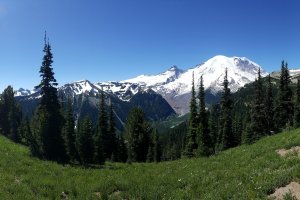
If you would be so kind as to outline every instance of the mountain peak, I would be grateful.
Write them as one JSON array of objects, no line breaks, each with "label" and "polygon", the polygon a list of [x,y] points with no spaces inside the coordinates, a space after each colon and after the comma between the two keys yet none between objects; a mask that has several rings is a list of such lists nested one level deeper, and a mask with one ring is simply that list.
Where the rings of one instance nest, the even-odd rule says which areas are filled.
[{"label": "mountain peak", "polygon": [[184,71],[180,69],[175,65],[174,65],[169,68],[169,69],[162,73],[155,75],[141,75],[135,78],[122,81],[122,83],[128,82],[129,83],[134,83],[151,87],[155,86],[164,85],[167,83],[171,82],[178,78],[183,72]]},{"label": "mountain peak", "polygon": [[91,84],[91,82],[89,80],[85,79],[81,80],[75,81],[71,83],[69,84]]},{"label": "mountain peak", "polygon": [[90,81],[85,79],[85,80],[74,81],[74,82],[66,84],[60,88],[58,89],[61,90],[67,90],[76,95],[86,93],[92,92],[96,93],[98,90]]},{"label": "mountain peak", "polygon": [[174,71],[181,70],[175,65],[174,65],[170,67],[167,71]]}]

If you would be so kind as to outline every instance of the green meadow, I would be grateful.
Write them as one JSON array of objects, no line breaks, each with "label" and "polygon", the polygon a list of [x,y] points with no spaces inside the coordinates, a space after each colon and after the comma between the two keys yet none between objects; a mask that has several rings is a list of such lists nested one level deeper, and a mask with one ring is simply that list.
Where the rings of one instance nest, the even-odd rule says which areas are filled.
[{"label": "green meadow", "polygon": [[287,184],[292,181],[300,181],[300,159],[295,153],[283,158],[276,153],[276,149],[287,148],[300,145],[300,129],[288,131],[272,136],[265,137],[253,145],[243,145],[223,152],[208,158],[196,158],[158,163],[135,163],[131,164],[107,163],[103,166],[93,166],[89,168],[68,165],[64,166],[53,162],[39,160],[30,156],[28,147],[13,143],[0,135],[0,199],[121,199],[227,199],[266,199],[269,194],[273,193],[276,188]]}]

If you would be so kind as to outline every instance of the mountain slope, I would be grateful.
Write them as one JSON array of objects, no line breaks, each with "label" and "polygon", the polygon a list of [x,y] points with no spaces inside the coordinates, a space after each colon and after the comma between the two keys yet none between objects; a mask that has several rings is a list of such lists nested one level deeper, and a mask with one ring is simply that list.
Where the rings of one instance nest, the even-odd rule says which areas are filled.
[{"label": "mountain slope", "polygon": [[[176,114],[172,108],[161,95],[154,92],[150,89],[145,90],[139,89],[129,94],[130,88],[126,88],[129,89],[123,93],[115,93],[105,89],[104,92],[106,97],[105,102],[108,109],[109,102],[111,101],[113,105],[117,129],[122,130],[123,126],[126,121],[127,116],[130,110],[134,107],[140,107],[143,109],[148,120],[155,121],[165,119]],[[74,113],[76,120],[84,118],[86,116],[90,116],[93,121],[96,122],[98,115],[98,105],[102,88],[99,85],[93,84],[87,80],[83,80],[71,83],[70,83],[58,88],[58,94],[59,98],[63,103],[70,99],[73,105]],[[40,94],[38,91],[27,96],[15,96],[16,100],[21,104],[24,115],[30,117],[36,108],[40,99]],[[125,98],[128,94],[128,99],[124,100],[118,94]]]},{"label": "mountain slope", "polygon": [[177,161],[158,163],[136,163],[130,164],[107,163],[102,167],[91,169],[86,169],[74,166],[62,166],[52,162],[39,160],[30,157],[28,148],[20,145],[14,144],[0,135],[0,192],[0,199],[86,199],[203,199],[264,199],[278,187],[286,185],[291,181],[300,181],[300,164],[298,155],[292,154],[287,158],[279,157],[275,150],[300,145],[300,129],[264,138],[253,145],[245,145],[225,151],[216,156],[207,158],[182,159]]}]

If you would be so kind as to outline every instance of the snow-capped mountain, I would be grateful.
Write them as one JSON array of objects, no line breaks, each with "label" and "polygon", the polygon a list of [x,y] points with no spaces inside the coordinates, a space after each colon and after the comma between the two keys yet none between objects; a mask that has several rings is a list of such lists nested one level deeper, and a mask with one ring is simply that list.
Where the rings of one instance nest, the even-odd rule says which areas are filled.
[{"label": "snow-capped mountain", "polygon": [[110,81],[112,82],[103,82],[95,83],[95,86],[99,89],[107,92],[108,93],[116,95],[118,98],[124,101],[129,101],[133,95],[137,94],[139,92],[143,91],[147,91],[148,88],[142,85],[141,85],[134,83],[120,82],[116,82]]},{"label": "snow-capped mountain", "polygon": [[[229,86],[232,92],[235,92],[246,84],[254,81],[260,68],[263,76],[268,75],[258,64],[244,57],[228,57],[219,55],[210,59],[205,62],[185,71],[180,69],[176,66],[173,66],[164,72],[156,75],[141,75],[131,79],[115,82],[117,81],[92,83],[87,80],[72,82],[74,83],[66,84],[59,88],[60,93],[67,94],[73,96],[82,94],[91,95],[98,95],[102,90],[114,96],[123,101],[130,101],[133,96],[142,91],[149,92],[153,91],[163,96],[163,97],[172,107],[178,114],[184,114],[188,112],[189,103],[192,85],[192,74],[194,74],[196,88],[199,86],[200,77],[203,76],[204,86],[207,91],[207,98],[217,98],[219,93],[222,89],[222,85],[226,67],[228,71],[228,76]],[[27,90],[21,89],[16,92],[16,96],[24,96],[31,95],[35,92]]]},{"label": "snow-capped mountain", "polygon": [[38,91],[36,90],[31,90],[20,88],[19,90],[15,91],[15,95],[16,97],[19,96],[28,96]]},{"label": "snow-capped mountain", "polygon": [[203,76],[204,84],[205,89],[215,96],[222,90],[222,85],[224,78],[225,70],[227,67],[229,86],[232,92],[235,92],[246,84],[254,81],[257,76],[258,70],[260,68],[263,76],[268,75],[258,64],[244,57],[228,57],[219,55],[210,59],[205,62],[185,71],[181,70],[176,67],[172,67],[167,71],[157,75],[152,76],[146,75],[142,75],[132,79],[121,81],[121,83],[133,83],[141,86],[150,88],[163,96],[178,114],[184,114],[188,112],[189,101],[192,85],[192,75],[194,72],[195,81],[195,85],[199,86],[200,77]]},{"label": "snow-capped mountain", "polygon": [[[224,77],[226,67],[228,71],[228,78],[230,85],[231,91],[235,92],[241,87],[250,82],[253,82],[257,76],[258,69],[261,68],[259,65],[248,59],[244,57],[228,57],[219,55],[210,59],[204,63],[197,65],[193,68],[186,71],[181,70],[176,67],[173,67],[166,71],[158,75],[152,76],[141,75],[135,78],[122,81],[123,82],[135,83],[141,85],[147,86],[160,93],[167,93],[174,92],[178,95],[189,93],[191,90],[192,84],[191,86],[192,75],[194,72],[195,80],[195,84],[198,86],[201,74],[203,76],[204,84],[205,89],[210,89],[212,92],[217,93],[222,90],[222,84]],[[266,76],[268,74],[261,69],[262,71],[262,76]]]},{"label": "snow-capped mountain", "polygon": [[120,82],[123,83],[134,83],[138,84],[142,86],[152,87],[156,87],[162,85],[164,85],[174,81],[179,78],[179,77],[184,71],[180,69],[175,65],[174,65],[166,71],[160,74],[156,75],[141,75],[135,78],[130,79],[123,81]]},{"label": "snow-capped mountain", "polygon": [[292,76],[292,77],[300,75],[300,69],[290,69],[289,72],[290,72],[290,76]]},{"label": "snow-capped mountain", "polygon": [[86,80],[81,80],[72,83],[66,84],[58,89],[60,91],[69,95],[73,96],[81,94],[96,94],[100,92],[100,90],[93,84],[90,81]]}]

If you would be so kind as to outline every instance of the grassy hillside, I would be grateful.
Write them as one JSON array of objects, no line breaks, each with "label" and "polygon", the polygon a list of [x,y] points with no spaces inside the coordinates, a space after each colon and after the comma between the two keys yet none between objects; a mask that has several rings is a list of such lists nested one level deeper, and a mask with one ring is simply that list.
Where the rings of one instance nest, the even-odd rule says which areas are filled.
[{"label": "grassy hillside", "polygon": [[300,181],[300,160],[295,154],[286,159],[278,156],[275,150],[282,148],[289,148],[296,145],[300,145],[300,129],[262,139],[254,145],[248,146],[244,145],[224,152],[218,155],[209,158],[187,159],[156,164],[106,164],[102,169],[84,169],[79,167],[63,166],[54,163],[31,158],[27,148],[13,143],[0,136],[0,199],[67,199],[121,199],[219,199],[265,199],[276,187],[288,184],[291,180]]}]

